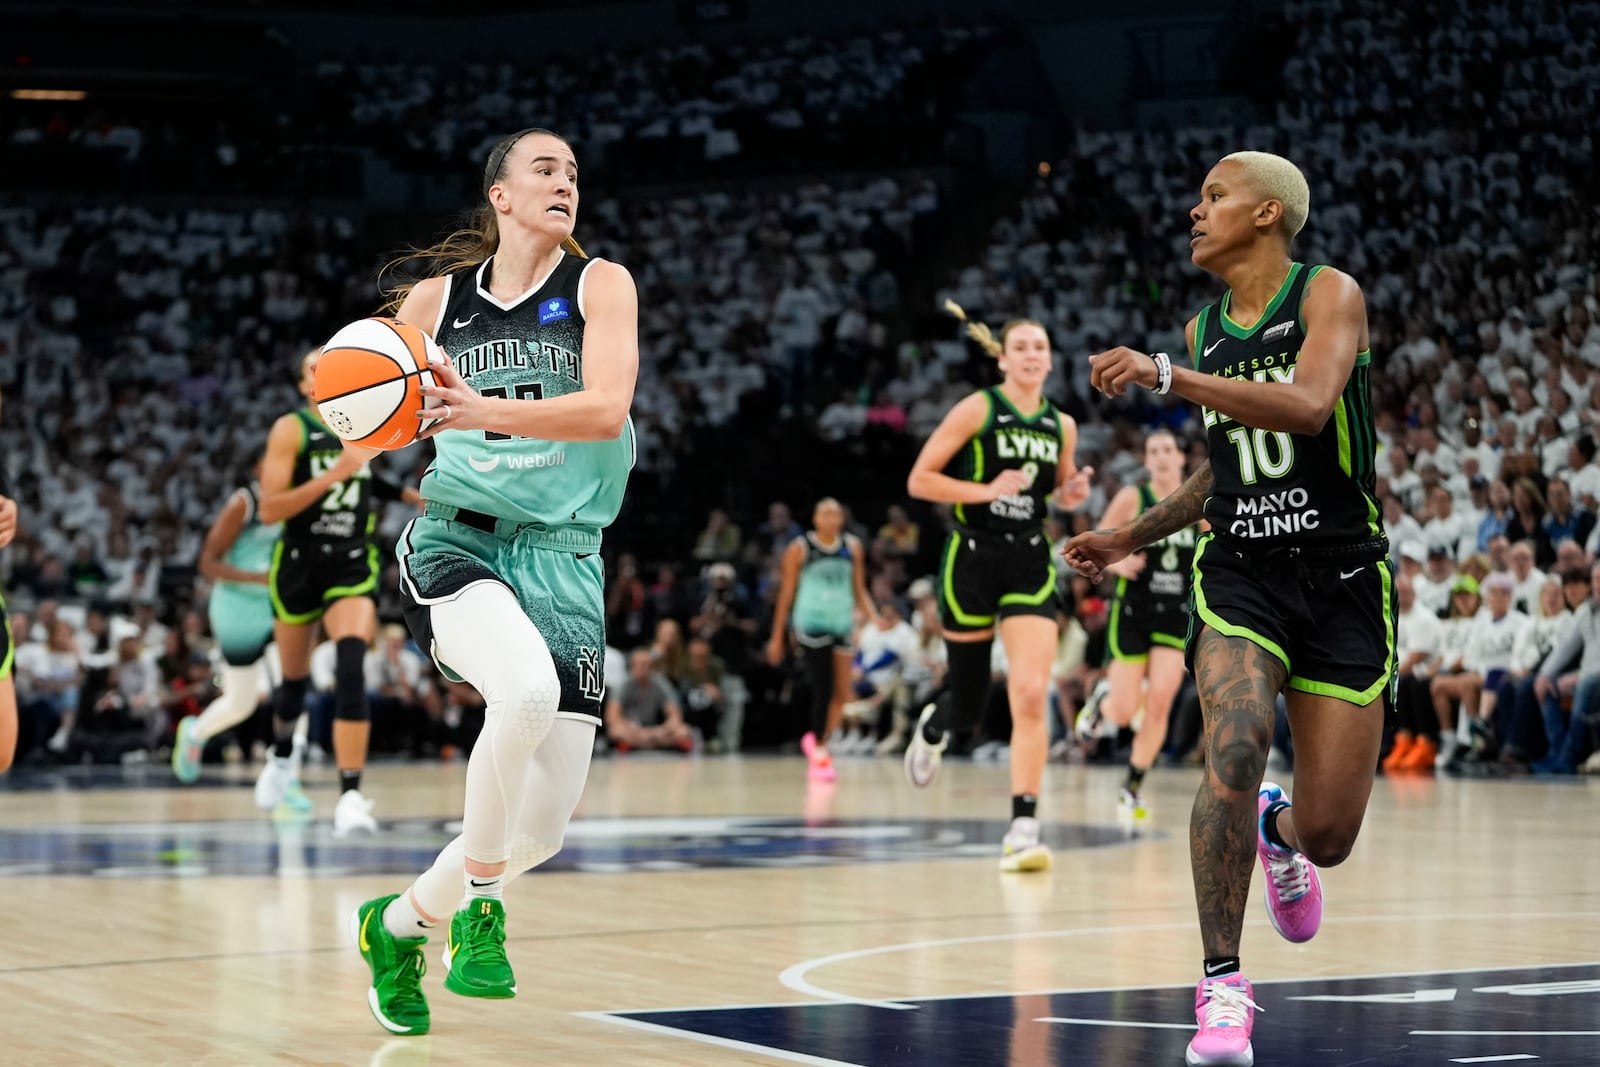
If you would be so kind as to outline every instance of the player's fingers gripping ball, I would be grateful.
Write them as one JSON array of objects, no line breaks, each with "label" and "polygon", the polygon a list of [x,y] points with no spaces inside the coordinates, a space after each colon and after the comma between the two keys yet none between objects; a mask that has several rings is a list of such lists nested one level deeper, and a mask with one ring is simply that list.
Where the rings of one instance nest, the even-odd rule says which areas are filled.
[{"label": "player's fingers gripping ball", "polygon": [[435,385],[430,362],[443,362],[443,353],[429,335],[413,325],[390,318],[374,317],[356,321],[340,329],[323,347],[314,370],[314,397],[321,420],[340,439],[368,447],[394,451],[410,444],[436,420],[419,417],[418,412],[438,405],[437,398],[424,397],[422,387]]}]

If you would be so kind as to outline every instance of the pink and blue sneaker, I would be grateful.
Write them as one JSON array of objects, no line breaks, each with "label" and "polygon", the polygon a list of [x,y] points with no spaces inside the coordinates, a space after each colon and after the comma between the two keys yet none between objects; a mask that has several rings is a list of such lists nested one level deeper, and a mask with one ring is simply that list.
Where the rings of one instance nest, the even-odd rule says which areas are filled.
[{"label": "pink and blue sneaker", "polygon": [[1201,980],[1196,989],[1196,1014],[1198,1032],[1188,1045],[1186,1057],[1187,1067],[1252,1067],[1254,1061],[1251,1040],[1254,1012],[1260,1010],[1254,1002],[1252,984],[1237,971],[1227,975]]},{"label": "pink and blue sneaker", "polygon": [[1266,781],[1260,788],[1258,806],[1258,855],[1266,875],[1265,896],[1271,923],[1282,937],[1295,944],[1310,941],[1319,930],[1323,912],[1323,893],[1317,869],[1302,854],[1269,843],[1266,832],[1266,818],[1269,811],[1290,806],[1280,786]]}]

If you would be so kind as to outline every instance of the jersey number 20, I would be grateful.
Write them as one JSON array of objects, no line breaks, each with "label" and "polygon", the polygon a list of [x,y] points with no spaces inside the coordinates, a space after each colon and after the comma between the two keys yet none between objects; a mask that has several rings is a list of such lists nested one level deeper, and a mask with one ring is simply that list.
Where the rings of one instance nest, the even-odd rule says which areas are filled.
[{"label": "jersey number 20", "polygon": [[[541,383],[520,383],[512,389],[502,386],[481,389],[481,395],[500,398],[513,398],[517,400],[535,399],[543,399],[543,388]],[[489,431],[485,431],[485,441],[502,441],[511,440],[513,435]]]}]

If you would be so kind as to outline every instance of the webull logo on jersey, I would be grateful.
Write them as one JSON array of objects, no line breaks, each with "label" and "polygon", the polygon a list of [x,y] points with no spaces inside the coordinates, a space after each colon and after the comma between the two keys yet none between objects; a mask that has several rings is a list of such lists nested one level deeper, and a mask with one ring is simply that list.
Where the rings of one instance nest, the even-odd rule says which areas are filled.
[{"label": "webull logo on jersey", "polygon": [[1235,516],[1228,529],[1232,535],[1243,538],[1257,538],[1272,537],[1316,529],[1320,524],[1320,515],[1317,509],[1309,507],[1310,499],[1305,488],[1295,488],[1242,497],[1237,502]]},{"label": "webull logo on jersey", "polygon": [[467,462],[472,469],[480,473],[488,473],[501,467],[502,463],[507,470],[523,470],[542,469],[561,466],[565,464],[566,455],[564,450],[554,452],[529,455],[511,453],[493,455],[485,459],[469,456]]}]

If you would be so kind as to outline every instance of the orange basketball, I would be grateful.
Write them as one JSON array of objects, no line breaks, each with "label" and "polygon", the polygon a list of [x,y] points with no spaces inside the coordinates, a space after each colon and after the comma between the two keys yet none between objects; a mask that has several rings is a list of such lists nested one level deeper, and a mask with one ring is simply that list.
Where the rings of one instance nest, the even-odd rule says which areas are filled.
[{"label": "orange basketball", "polygon": [[[314,397],[322,421],[342,440],[388,451],[408,446],[432,422],[416,415],[425,406],[420,387],[435,384],[429,360],[443,361],[444,355],[430,336],[415,326],[391,318],[371,317],[344,326],[323,347],[314,369]],[[435,406],[437,400],[430,397],[426,406]]]}]

